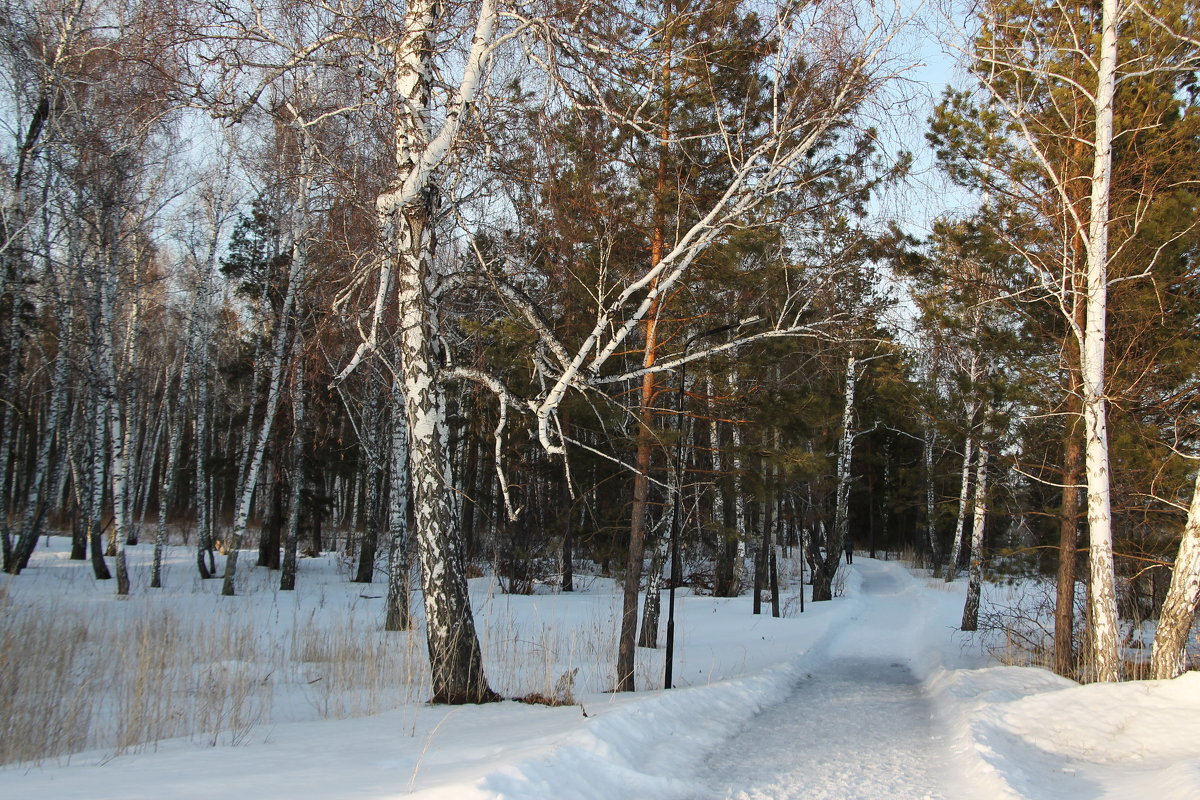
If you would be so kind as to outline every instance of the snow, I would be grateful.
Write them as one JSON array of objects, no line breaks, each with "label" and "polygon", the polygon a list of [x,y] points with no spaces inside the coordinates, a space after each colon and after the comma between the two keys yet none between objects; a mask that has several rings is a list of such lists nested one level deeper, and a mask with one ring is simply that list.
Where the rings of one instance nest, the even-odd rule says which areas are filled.
[{"label": "snow", "polygon": [[[332,557],[303,560],[295,594],[272,589],[278,575],[256,568],[239,577],[239,597],[220,598],[218,584],[190,577],[191,552],[172,549],[165,591],[145,587],[150,546],[130,548],[135,596],[123,601],[111,595],[112,584],[91,581],[88,564],[68,561],[59,539],[20,576],[0,578],[4,626],[13,626],[23,610],[88,619],[98,670],[115,663],[103,642],[115,622],[162,615],[185,637],[201,629],[218,632],[198,645],[191,670],[211,681],[247,673],[270,688],[257,715],[229,729],[168,738],[141,748],[98,747],[72,755],[0,768],[0,798],[123,800],[244,796],[264,800],[335,798],[580,799],[999,798],[1200,797],[1200,673],[1170,681],[1081,686],[1040,669],[999,666],[983,655],[975,639],[956,631],[966,584],[946,585],[896,563],[858,557],[846,575],[844,596],[798,610],[793,588],[784,619],[750,615],[750,598],[720,599],[686,594],[678,600],[676,690],[660,691],[662,651],[639,651],[638,694],[610,694],[620,587],[594,578],[575,594],[501,595],[489,579],[473,579],[471,587],[492,686],[508,697],[552,689],[563,672],[576,668],[573,705],[549,707],[513,702],[454,708],[426,706],[427,686],[401,686],[404,675],[421,673],[421,642],[412,634],[381,634],[384,587],[347,583],[348,564]],[[303,647],[355,642],[386,675],[373,689],[337,688],[330,655],[297,655]],[[6,676],[20,654],[4,653]]]}]

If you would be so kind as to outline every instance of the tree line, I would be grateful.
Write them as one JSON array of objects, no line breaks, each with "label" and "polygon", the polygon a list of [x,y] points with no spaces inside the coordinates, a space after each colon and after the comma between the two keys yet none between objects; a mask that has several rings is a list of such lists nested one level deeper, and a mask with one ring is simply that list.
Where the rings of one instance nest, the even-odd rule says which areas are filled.
[{"label": "tree line", "polygon": [[[19,574],[45,530],[71,528],[74,556],[129,593],[128,546],[153,546],[152,588],[167,581],[162,556],[173,532],[195,545],[195,569],[233,595],[244,544],[258,541],[258,566],[280,570],[281,589],[294,589],[301,554],[345,547],[361,583],[388,575],[388,629],[411,628],[409,575],[419,575],[435,702],[491,700],[467,595],[467,577],[482,566],[514,593],[548,582],[570,592],[581,562],[624,580],[615,686],[632,690],[636,647],[657,645],[659,590],[670,580],[728,597],[749,589],[779,612],[776,553],[797,549],[818,601],[833,597],[841,547],[915,554],[953,578],[966,556],[976,605],[987,549],[1035,571],[1059,570],[1058,669],[1075,675],[1082,650],[1092,678],[1115,679],[1117,580],[1130,586],[1165,571],[1173,546],[1194,546],[1199,523],[1179,512],[1191,483],[1196,158],[1194,8],[997,3],[979,8],[978,31],[962,40],[974,87],[944,96],[928,135],[943,171],[981,201],[921,239],[877,224],[871,202],[904,182],[910,158],[887,156],[875,127],[908,67],[896,42],[908,19],[878,4],[757,4],[726,0],[645,4],[419,0],[242,4],[12,0],[5,2],[3,72],[8,91],[0,298],[0,491],[4,570]],[[1165,602],[1190,628],[1196,570],[1182,550]],[[1088,541],[1088,624],[1073,619],[1078,542]],[[1180,668],[1183,639],[1162,645],[1164,671]]]}]

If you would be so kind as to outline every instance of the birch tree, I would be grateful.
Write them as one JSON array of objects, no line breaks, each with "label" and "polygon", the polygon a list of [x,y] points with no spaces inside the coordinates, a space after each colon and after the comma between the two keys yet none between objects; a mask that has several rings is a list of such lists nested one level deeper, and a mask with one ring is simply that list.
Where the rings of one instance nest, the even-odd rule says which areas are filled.
[{"label": "birch tree", "polygon": [[[1160,198],[1171,192],[1156,173],[1137,163],[1135,143],[1171,122],[1162,105],[1140,101],[1155,94],[1146,82],[1164,70],[1177,69],[1188,56],[1180,47],[1164,46],[1154,24],[1124,0],[1107,0],[1098,5],[989,3],[979,9],[980,31],[967,52],[986,103],[975,121],[982,125],[998,122],[1006,136],[976,151],[977,164],[969,169],[959,160],[950,168],[961,178],[973,171],[970,182],[1003,193],[999,208],[1021,209],[1026,224],[1039,219],[1060,237],[1056,248],[1044,248],[1009,232],[1006,242],[1027,262],[1033,279],[1020,296],[1045,299],[1057,309],[1073,341],[1071,369],[1077,377],[1089,535],[1089,609],[1092,678],[1109,682],[1120,676],[1112,523],[1112,479],[1108,439],[1112,370],[1106,354],[1110,334],[1110,295],[1118,282],[1148,279],[1162,265],[1161,256],[1181,234],[1180,228],[1156,230],[1157,243],[1138,243]],[[1137,99],[1115,111],[1114,98],[1120,90]],[[959,147],[935,134],[944,153]],[[1143,256],[1139,264],[1128,264],[1135,253]]]},{"label": "birch tree", "polygon": [[[972,631],[977,630],[982,581],[983,551],[984,535],[988,510],[987,494],[988,490],[988,468],[989,452],[985,442],[981,440],[975,466],[974,499],[972,506],[972,532],[970,544],[969,578],[966,599],[960,629],[964,631]],[[982,438],[986,438],[988,428],[985,424]]]}]

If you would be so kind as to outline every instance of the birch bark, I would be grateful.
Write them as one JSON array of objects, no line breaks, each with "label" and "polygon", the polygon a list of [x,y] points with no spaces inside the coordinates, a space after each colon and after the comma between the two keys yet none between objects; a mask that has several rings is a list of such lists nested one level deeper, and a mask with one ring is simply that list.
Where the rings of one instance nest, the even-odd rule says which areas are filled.
[{"label": "birch bark", "polygon": [[282,307],[274,333],[265,411],[256,433],[248,432],[247,436],[254,435],[254,444],[250,451],[251,456],[242,476],[234,517],[234,525],[223,578],[222,594],[228,596],[235,595],[235,582],[238,554],[247,530],[256,488],[280,401],[283,375],[288,356],[292,352],[296,338],[291,319],[306,266],[309,217],[308,208],[312,179],[307,131],[301,126],[299,130],[300,166],[297,191],[297,207],[293,215],[291,258]]},{"label": "birch bark", "polygon": [[1152,650],[1151,677],[1158,680],[1175,678],[1184,671],[1186,647],[1191,634],[1200,597],[1200,472],[1196,478],[1184,532],[1174,564],[1170,586],[1161,610]]},{"label": "birch bark", "polygon": [[833,581],[842,556],[843,544],[848,538],[849,495],[852,475],[851,471],[855,433],[854,428],[855,400],[859,364],[855,356],[848,356],[844,386],[844,404],[837,462],[837,476],[835,494],[835,523],[825,539],[825,552],[817,557],[813,574],[813,601],[831,600],[833,596]]},{"label": "birch bark", "polygon": [[306,479],[304,467],[305,425],[305,396],[304,361],[301,357],[296,362],[292,393],[293,428],[290,452],[291,470],[284,549],[281,572],[280,589],[284,591],[294,590],[297,574],[298,543],[301,517],[301,500]]},{"label": "birch bark", "polygon": [[1111,520],[1110,470],[1105,388],[1105,371],[1109,205],[1111,178],[1115,82],[1118,47],[1117,28],[1119,13],[1117,0],[1102,0],[1101,38],[1097,71],[1096,113],[1091,202],[1087,259],[1085,327],[1081,346],[1085,463],[1087,482],[1089,538],[1089,595],[1091,658],[1095,681],[1116,682],[1121,676]]},{"label": "birch bark", "polygon": [[982,571],[982,553],[987,511],[987,466],[990,452],[981,443],[977,461],[974,494],[972,535],[971,539],[968,587],[960,629],[964,631],[975,631],[978,627],[978,615],[981,593]]},{"label": "birch bark", "polygon": [[407,427],[404,415],[403,393],[397,382],[392,383],[392,422],[390,449],[390,483],[388,495],[388,520],[389,564],[387,606],[385,631],[407,630],[413,627],[410,605],[410,574],[408,516],[409,512],[409,479]]},{"label": "birch bark", "polygon": [[975,457],[975,445],[973,433],[973,429],[969,428],[964,443],[964,449],[960,480],[960,491],[957,514],[950,555],[945,566],[944,581],[950,583],[956,579],[965,535],[965,523],[967,511],[970,503],[970,489],[971,467]]},{"label": "birch bark", "polygon": [[433,0],[414,0],[409,4],[396,50],[395,91],[403,102],[395,124],[397,181],[377,198],[376,206],[388,251],[385,255],[386,269],[397,276],[400,331],[397,337],[399,368],[409,440],[409,461],[416,540],[421,569],[434,702],[455,704],[484,702],[499,699],[488,686],[470,604],[460,538],[454,527],[449,491],[453,484],[446,445],[448,436],[444,394],[439,373],[443,361],[434,296],[441,279],[433,258],[436,245],[432,215],[437,202],[436,172],[450,153],[464,119],[486,74],[498,15],[494,0],[482,0],[471,45],[464,64],[462,81],[436,135],[432,128],[433,36],[438,10]]}]

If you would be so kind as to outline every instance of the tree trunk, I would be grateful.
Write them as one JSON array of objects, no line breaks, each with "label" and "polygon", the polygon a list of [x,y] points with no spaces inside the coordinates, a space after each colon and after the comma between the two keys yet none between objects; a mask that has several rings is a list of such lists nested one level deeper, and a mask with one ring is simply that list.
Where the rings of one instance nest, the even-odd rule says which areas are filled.
[{"label": "tree trunk", "polygon": [[408,539],[409,493],[409,477],[407,431],[403,410],[403,398],[399,385],[394,383],[392,391],[392,419],[390,465],[390,483],[388,495],[389,555],[389,575],[385,631],[407,630],[413,627],[409,598],[410,594],[409,577],[410,569]]},{"label": "tree trunk", "polygon": [[1086,318],[1081,351],[1084,425],[1085,431],[1085,467],[1088,488],[1090,637],[1095,681],[1116,682],[1121,676],[1111,520],[1110,470],[1106,413],[1105,372],[1109,198],[1111,179],[1113,125],[1113,100],[1115,89],[1118,9],[1116,0],[1102,0],[1101,37],[1097,75],[1096,113],[1090,223],[1087,253]]},{"label": "tree trunk", "polygon": [[1166,598],[1160,611],[1151,659],[1151,678],[1160,680],[1171,679],[1181,674],[1186,667],[1185,659],[1186,647],[1191,634],[1200,597],[1200,473],[1198,473],[1194,485],[1193,495]]},{"label": "tree trunk", "polygon": [[305,436],[305,401],[304,358],[296,360],[296,370],[293,383],[292,397],[293,426],[290,453],[290,477],[286,529],[280,585],[280,589],[285,591],[294,590],[296,582],[299,533],[301,525],[303,490],[306,479],[304,464]]},{"label": "tree trunk", "polygon": [[656,536],[646,581],[645,598],[638,647],[657,648],[657,637],[659,626],[661,603],[662,575],[666,559],[669,536],[664,534],[660,525]]},{"label": "tree trunk", "polygon": [[976,631],[978,627],[978,612],[980,603],[982,576],[983,546],[987,511],[987,466],[989,455],[988,450],[980,443],[976,474],[972,534],[971,541],[968,589],[960,628],[964,631]]},{"label": "tree trunk", "polygon": [[362,444],[367,461],[366,488],[366,528],[360,551],[357,570],[353,582],[373,583],[380,528],[382,524],[382,486],[385,458],[382,449],[384,416],[380,396],[380,376],[372,375],[369,381],[368,394],[363,424],[364,440]]},{"label": "tree trunk", "polygon": [[[965,532],[965,520],[970,498],[970,479],[971,465],[973,461],[975,445],[973,435],[973,430],[969,429],[964,444],[964,451],[960,481],[960,494],[951,551],[945,567],[944,581],[948,583],[954,581],[957,575]],[[968,425],[974,425],[974,408]]]},{"label": "tree trunk", "polygon": [[853,423],[855,408],[855,399],[858,365],[855,356],[849,356],[847,362],[844,390],[844,404],[841,435],[838,453],[835,516],[834,525],[826,537],[824,554],[817,554],[813,572],[813,601],[824,601],[833,599],[833,581],[842,557],[844,543],[848,541],[848,515],[852,460],[855,435]]},{"label": "tree trunk", "polygon": [[930,556],[930,565],[935,576],[940,568],[940,558],[941,554],[937,535],[934,475],[934,449],[936,442],[936,432],[931,418],[925,417],[925,428],[922,440],[922,454],[924,469],[925,489],[926,534]]},{"label": "tree trunk", "polygon": [[277,461],[270,469],[271,479],[268,488],[268,497],[266,514],[261,526],[258,547],[258,565],[272,570],[280,568],[280,553],[282,545],[283,529],[285,518],[282,465]]},{"label": "tree trunk", "polygon": [[[626,569],[623,586],[621,626],[618,647],[616,691],[634,691],[638,601],[644,553],[645,521],[649,490],[649,473],[654,437],[650,429],[654,398],[655,374],[648,373],[643,376],[640,396],[639,429],[629,541]],[[656,314],[652,312],[648,318],[644,364],[649,367],[654,362]]]},{"label": "tree trunk", "polygon": [[1062,498],[1059,522],[1059,537],[1054,639],[1054,655],[1055,671],[1060,675],[1071,677],[1075,675],[1074,622],[1076,569],[1076,551],[1078,542],[1079,492],[1078,484],[1082,465],[1082,453],[1078,433],[1077,416],[1070,415],[1064,434],[1064,466],[1062,476]]},{"label": "tree trunk", "polygon": [[[574,528],[572,518],[573,503],[571,493],[571,474],[564,469],[559,500],[560,506],[558,513],[562,534],[561,565],[561,577],[560,588],[562,592],[573,592]],[[560,425],[564,437],[570,437],[571,433],[569,415],[565,409],[560,414]]]},{"label": "tree trunk", "polygon": [[[741,588],[743,581],[744,564],[746,556],[747,527],[742,470],[743,463],[741,450],[743,443],[742,430],[739,423],[736,419],[731,422],[732,468],[732,496],[730,500],[733,508],[734,530],[734,540],[730,543],[733,554],[733,573],[731,585]],[[729,376],[730,385],[735,391],[740,377],[736,365]],[[733,358],[737,358],[736,349]]]},{"label": "tree trunk", "polygon": [[488,702],[498,699],[487,684],[469,599],[461,542],[454,532],[448,488],[452,485],[446,448],[445,399],[434,369],[442,360],[437,352],[436,317],[428,291],[433,247],[428,210],[423,204],[405,207],[394,221],[400,290],[401,332],[399,342],[407,421],[416,536],[421,565],[434,702],[455,704]]},{"label": "tree trunk", "polygon": [[238,555],[247,531],[254,497],[280,399],[282,379],[287,355],[291,350],[293,335],[289,319],[293,310],[305,260],[304,245],[301,238],[307,233],[301,228],[296,231],[284,302],[275,334],[265,412],[257,433],[248,432],[254,439],[245,473],[241,477],[232,533],[227,554],[221,594],[228,596],[235,595],[235,580]]},{"label": "tree trunk", "polygon": [[711,370],[705,374],[709,439],[709,450],[711,454],[712,468],[715,483],[713,487],[712,520],[718,531],[716,539],[716,562],[713,594],[718,597],[736,597],[740,592],[740,585],[737,579],[736,562],[737,554],[735,541],[727,535],[729,528],[726,521],[725,489],[722,474],[723,469],[721,440],[714,400],[715,388]]}]

